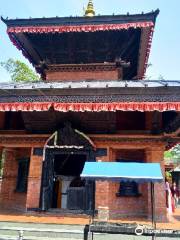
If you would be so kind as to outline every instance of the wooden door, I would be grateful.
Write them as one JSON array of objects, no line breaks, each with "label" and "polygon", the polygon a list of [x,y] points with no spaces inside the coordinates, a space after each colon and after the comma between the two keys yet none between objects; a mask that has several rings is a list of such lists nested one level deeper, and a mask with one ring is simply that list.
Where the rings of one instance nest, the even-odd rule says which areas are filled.
[{"label": "wooden door", "polygon": [[87,212],[92,211],[94,208],[94,183],[87,181],[85,186],[83,187],[70,187],[67,192],[68,196],[67,197],[67,208],[70,210],[81,210]]},{"label": "wooden door", "polygon": [[45,160],[43,163],[43,173],[42,177],[41,200],[41,209],[44,211],[49,210],[47,209],[51,208],[52,200],[53,189],[54,171],[53,161],[54,155],[47,151]]}]

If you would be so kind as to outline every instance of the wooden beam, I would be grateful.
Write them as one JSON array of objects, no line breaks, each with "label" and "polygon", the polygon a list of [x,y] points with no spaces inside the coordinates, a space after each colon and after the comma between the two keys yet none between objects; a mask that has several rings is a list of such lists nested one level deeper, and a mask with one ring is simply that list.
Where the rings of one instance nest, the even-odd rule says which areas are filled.
[{"label": "wooden beam", "polygon": [[28,135],[24,134],[20,135],[16,134],[0,134],[0,147],[43,147],[45,143],[49,136],[50,135],[41,134],[43,135]]},{"label": "wooden beam", "polygon": [[[49,34],[48,37],[49,49],[47,50],[51,50],[47,52],[49,53],[50,51],[51,58],[53,61],[53,63],[56,63],[56,60],[54,52],[53,38],[52,34]],[[52,65],[52,62],[51,63]]]},{"label": "wooden beam", "polygon": [[[88,136],[91,140],[97,144],[97,147],[101,146],[108,146],[115,149],[124,149],[122,148],[135,149],[133,148],[143,149],[149,147],[150,142],[152,147],[156,147],[157,143],[161,145],[162,144],[163,146],[166,142],[167,137],[166,137],[162,134],[158,136],[142,134],[140,135],[133,135],[107,134],[89,134]],[[46,141],[50,136],[49,134],[0,134],[0,147],[43,147]],[[172,137],[171,140],[176,142],[180,141],[180,137]]]},{"label": "wooden beam", "polygon": [[68,38],[68,51],[69,59],[69,63],[71,63],[75,61],[74,58],[75,54],[74,53],[75,48],[74,41],[73,33],[69,33]]},{"label": "wooden beam", "polygon": [[41,64],[39,63],[43,60],[38,51],[37,53],[37,50],[35,50],[32,44],[25,35],[26,34],[20,33],[19,32],[17,36],[18,38],[18,39],[23,47],[25,48],[23,49],[27,49],[29,55],[33,57],[32,58],[36,61],[35,62],[36,65]]},{"label": "wooden beam", "polygon": [[142,77],[144,70],[144,65],[146,58],[146,50],[148,46],[149,36],[151,29],[150,27],[146,28],[141,29],[141,35],[139,51],[139,59],[138,66],[137,79],[140,79]]}]

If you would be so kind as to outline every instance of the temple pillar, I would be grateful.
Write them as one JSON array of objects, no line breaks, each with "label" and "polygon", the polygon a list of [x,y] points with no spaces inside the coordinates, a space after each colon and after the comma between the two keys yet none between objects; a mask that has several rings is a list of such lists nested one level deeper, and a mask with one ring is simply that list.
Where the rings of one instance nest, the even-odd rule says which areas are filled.
[{"label": "temple pillar", "polygon": [[16,181],[17,177],[18,165],[15,158],[16,157],[16,153],[15,149],[11,148],[5,148],[4,151],[4,164],[2,180],[1,189],[1,207],[4,208],[11,208],[12,203],[13,199],[13,194],[16,188]]},{"label": "temple pillar", "polygon": [[[155,195],[155,210],[156,220],[159,221],[163,221],[167,220],[167,216],[166,203],[165,182],[161,182],[163,183],[155,183],[154,189]],[[165,171],[164,162],[164,156],[165,146],[163,145],[159,146],[153,147],[152,148],[148,148],[146,151],[146,161],[149,163],[160,163],[162,172],[164,176]],[[151,218],[152,214],[151,203],[151,188],[149,183],[148,186],[148,218]]]},{"label": "temple pillar", "polygon": [[[97,211],[98,209],[98,219],[101,221],[108,221],[109,219],[109,201],[110,185],[109,181],[96,181],[96,185],[95,200],[95,207]],[[110,151],[111,150],[107,149],[107,156],[97,157],[96,160],[98,162],[109,162],[111,157]]]},{"label": "temple pillar", "polygon": [[27,195],[26,208],[29,209],[37,209],[39,208],[40,196],[41,183],[42,169],[43,156],[35,155],[34,150],[34,148],[32,148],[31,151],[30,164],[29,169],[28,184]]}]

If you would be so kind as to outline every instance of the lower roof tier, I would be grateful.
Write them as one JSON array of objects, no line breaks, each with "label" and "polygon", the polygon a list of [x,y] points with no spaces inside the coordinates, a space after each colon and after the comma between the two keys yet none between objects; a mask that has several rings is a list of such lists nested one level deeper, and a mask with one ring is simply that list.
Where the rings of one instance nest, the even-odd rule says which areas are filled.
[{"label": "lower roof tier", "polygon": [[87,111],[91,112],[112,111],[180,111],[180,81],[108,81],[104,82],[76,82],[44,83],[45,82],[22,84],[0,84],[0,111],[47,111],[51,108],[57,111],[66,112],[70,111],[79,112],[83,112]]}]

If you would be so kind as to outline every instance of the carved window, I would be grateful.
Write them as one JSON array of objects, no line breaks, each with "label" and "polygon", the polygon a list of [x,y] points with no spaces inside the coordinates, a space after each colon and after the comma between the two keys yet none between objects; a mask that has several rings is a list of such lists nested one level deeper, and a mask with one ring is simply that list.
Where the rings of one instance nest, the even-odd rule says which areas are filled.
[{"label": "carved window", "polygon": [[17,179],[16,190],[17,192],[21,192],[22,193],[27,192],[27,184],[28,180],[29,166],[29,158],[24,158],[22,159],[18,159],[18,174]]}]

